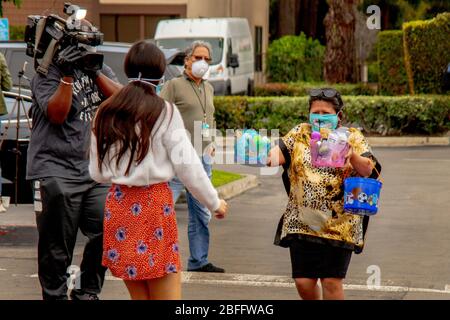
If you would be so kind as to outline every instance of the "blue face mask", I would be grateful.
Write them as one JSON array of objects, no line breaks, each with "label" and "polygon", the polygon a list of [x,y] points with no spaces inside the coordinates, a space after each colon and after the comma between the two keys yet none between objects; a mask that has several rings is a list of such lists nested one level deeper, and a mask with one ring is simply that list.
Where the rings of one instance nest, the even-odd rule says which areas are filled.
[{"label": "blue face mask", "polygon": [[337,128],[338,122],[338,115],[336,114],[322,114],[324,115],[319,114],[311,113],[309,117],[310,124],[312,125],[312,130],[315,131],[320,131],[321,128],[326,128],[331,130],[335,130]]}]

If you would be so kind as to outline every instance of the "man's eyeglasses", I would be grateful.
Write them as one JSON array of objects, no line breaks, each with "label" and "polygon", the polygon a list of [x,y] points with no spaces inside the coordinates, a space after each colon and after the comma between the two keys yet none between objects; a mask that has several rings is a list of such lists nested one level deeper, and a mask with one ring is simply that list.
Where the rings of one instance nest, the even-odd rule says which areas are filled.
[{"label": "man's eyeglasses", "polygon": [[206,61],[209,65],[210,64],[212,60],[210,59],[212,58],[200,56],[194,55],[193,57],[195,61],[205,60],[205,63]]}]

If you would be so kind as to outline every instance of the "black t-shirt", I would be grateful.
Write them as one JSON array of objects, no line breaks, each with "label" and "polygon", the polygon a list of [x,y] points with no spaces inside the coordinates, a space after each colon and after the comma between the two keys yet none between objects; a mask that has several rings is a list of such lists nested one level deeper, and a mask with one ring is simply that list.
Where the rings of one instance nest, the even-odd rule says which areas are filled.
[{"label": "black t-shirt", "polygon": [[[104,98],[93,80],[80,70],[75,70],[71,108],[67,117],[63,124],[59,125],[50,123],[47,117],[48,101],[58,88],[62,74],[56,66],[50,65],[47,76],[36,74],[32,80],[31,85],[33,102],[30,110],[33,123],[27,157],[27,179],[32,180],[47,177],[60,177],[72,179],[84,179],[89,178],[88,163],[88,153],[90,142],[91,123],[98,107]],[[110,79],[115,77],[110,68],[106,67],[102,70]]]}]

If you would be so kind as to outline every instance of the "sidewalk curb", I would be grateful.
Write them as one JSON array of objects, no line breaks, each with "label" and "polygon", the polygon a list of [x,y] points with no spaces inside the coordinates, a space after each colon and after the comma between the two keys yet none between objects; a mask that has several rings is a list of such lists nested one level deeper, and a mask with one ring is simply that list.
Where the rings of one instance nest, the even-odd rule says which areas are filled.
[{"label": "sidewalk curb", "polygon": [[446,146],[450,145],[450,137],[446,136],[442,137],[431,137],[424,136],[420,137],[366,137],[371,147],[402,147],[425,146]]},{"label": "sidewalk curb", "polygon": [[260,184],[258,180],[257,176],[249,174],[243,174],[244,177],[240,179],[221,186],[217,188],[218,193],[220,198],[227,200],[232,198],[258,186]]}]

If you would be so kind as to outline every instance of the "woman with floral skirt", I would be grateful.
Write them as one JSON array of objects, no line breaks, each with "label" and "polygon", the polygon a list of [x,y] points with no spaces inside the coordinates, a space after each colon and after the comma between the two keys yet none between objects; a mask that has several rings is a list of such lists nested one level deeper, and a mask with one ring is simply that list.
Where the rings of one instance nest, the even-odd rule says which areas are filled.
[{"label": "woman with floral skirt", "polygon": [[130,83],[102,104],[97,112],[93,127],[90,154],[90,174],[95,181],[112,184],[106,199],[104,223],[104,244],[103,265],[109,268],[113,275],[124,280],[132,299],[181,299],[181,268],[179,252],[178,234],[172,194],[167,182],[177,175],[193,195],[208,207],[211,212],[215,212],[217,218],[223,218],[227,210],[227,202],[219,199],[217,193],[206,174],[186,133],[181,116],[176,106],[165,101],[156,94],[161,83],[166,65],[164,54],[152,43],[140,40],[131,47],[125,59],[125,72],[129,78]]}]

